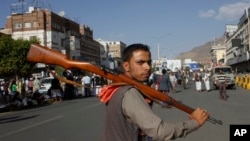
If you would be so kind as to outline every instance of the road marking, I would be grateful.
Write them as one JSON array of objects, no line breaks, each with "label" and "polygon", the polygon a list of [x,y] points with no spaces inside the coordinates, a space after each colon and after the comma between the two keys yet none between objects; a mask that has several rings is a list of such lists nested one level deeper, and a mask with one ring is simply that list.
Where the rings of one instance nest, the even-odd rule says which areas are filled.
[{"label": "road marking", "polygon": [[0,117],[2,115],[10,114],[8,113],[14,113],[11,111],[6,112],[0,113]]},{"label": "road marking", "polygon": [[0,136],[0,138],[1,138],[15,134],[23,131],[37,126],[50,122],[61,118],[64,116],[61,115],[56,117],[55,117],[41,122],[27,126],[17,130],[10,132],[9,132],[6,134]]},{"label": "road marking", "polygon": [[86,110],[99,105],[103,103],[97,103],[92,105],[91,105],[83,108],[78,111],[81,111]]}]

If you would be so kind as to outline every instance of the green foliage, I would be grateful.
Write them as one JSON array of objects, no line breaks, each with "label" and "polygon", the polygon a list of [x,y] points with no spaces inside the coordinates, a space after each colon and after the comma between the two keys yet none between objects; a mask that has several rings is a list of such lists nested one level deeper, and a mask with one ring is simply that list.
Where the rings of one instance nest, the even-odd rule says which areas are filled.
[{"label": "green foliage", "polygon": [[31,44],[34,43],[39,43],[37,42],[39,41],[35,40],[30,41],[21,39],[15,40],[8,36],[4,36],[0,37],[0,76],[10,77],[15,76],[27,76],[31,74],[34,68],[35,64],[26,61],[26,57],[29,50]]},{"label": "green foliage", "polygon": [[62,76],[63,74],[64,68],[60,67],[61,66],[56,66],[55,69],[55,73],[56,71],[57,75]]},{"label": "green foliage", "polygon": [[189,72],[190,71],[190,67],[188,66],[186,66],[185,69],[185,71]]},{"label": "green foliage", "polygon": [[204,64],[200,63],[198,63],[200,67],[200,68],[204,68]]}]

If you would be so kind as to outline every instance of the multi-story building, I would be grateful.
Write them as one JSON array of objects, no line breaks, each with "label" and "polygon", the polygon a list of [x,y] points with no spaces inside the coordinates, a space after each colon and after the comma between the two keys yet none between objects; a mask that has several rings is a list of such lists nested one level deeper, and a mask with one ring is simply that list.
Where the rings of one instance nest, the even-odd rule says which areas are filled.
[{"label": "multi-story building", "polygon": [[[68,18],[64,17],[64,11],[57,14],[47,9],[36,6],[30,6],[26,12],[22,7],[22,4],[20,8],[12,7],[10,16],[7,17],[5,29],[1,30],[3,32],[11,35],[13,39],[17,39],[21,38],[27,40],[34,39],[38,39],[40,42],[40,44],[47,47],[61,52],[66,55],[71,59],[75,60],[86,61],[100,65],[104,65],[110,68],[121,70],[121,56],[126,44],[120,41],[113,41],[93,40],[93,30],[89,27],[85,25],[81,25],[74,21]],[[46,65],[38,63],[37,67],[43,67]]]},{"label": "multi-story building", "polygon": [[93,30],[87,26],[83,25],[81,25],[80,28],[81,37],[80,42],[81,51],[80,52],[81,60],[87,61],[89,62],[93,62],[100,65],[101,63],[100,53],[100,49],[102,46],[101,44],[93,39]]},{"label": "multi-story building", "polygon": [[235,71],[242,72],[249,72],[250,70],[250,59],[249,54],[250,56],[250,50],[249,46],[250,38],[249,33],[250,35],[250,25],[249,16],[250,8],[244,10],[244,13],[240,19],[239,24],[238,22],[237,28],[234,28],[234,33],[233,31],[230,35],[226,34],[228,35],[225,43],[226,47],[226,61],[227,65],[230,65]]},{"label": "multi-story building", "polygon": [[39,40],[41,45],[45,46],[52,49],[60,51],[67,54],[70,58],[79,57],[80,46],[79,41],[80,36],[79,31],[79,24],[69,19],[63,17],[46,9],[41,9],[33,7],[29,7],[29,11],[22,13],[13,13],[7,17],[6,29],[11,29],[12,33],[11,34],[13,39],[21,38],[26,40],[35,39],[35,38]]},{"label": "multi-story building", "polygon": [[[93,39],[93,30],[87,26],[78,24],[78,23],[68,18],[64,17],[64,14],[61,13],[57,14],[47,9],[38,8],[33,6],[28,8],[28,11],[21,10],[21,12],[17,12],[12,7],[11,15],[7,17],[6,25],[3,31],[11,35],[13,39],[17,39],[21,38],[26,40],[35,39],[35,38],[39,40],[41,45],[45,46],[52,49],[59,51],[67,55],[71,59],[75,60],[79,60],[93,62],[97,64],[101,64],[100,53],[100,49],[101,45]],[[44,64],[38,64],[38,67],[44,67]]]},{"label": "multi-story building", "polygon": [[108,55],[109,51],[109,47],[107,42],[101,39],[99,39],[95,40],[101,44],[100,53],[101,61],[101,65],[106,67],[111,68],[110,65],[111,67],[111,63],[110,63],[112,60],[111,61]]},{"label": "multi-story building", "polygon": [[120,58],[122,57],[122,53],[126,46],[126,44],[120,41],[108,41],[107,44],[108,42],[109,50],[109,56],[110,54],[112,58]]},{"label": "multi-story building", "polygon": [[114,63],[114,68],[120,70],[122,70],[121,66],[122,58],[121,60],[123,50],[125,49],[126,45],[126,44],[120,41],[109,41],[108,43],[107,41],[109,48],[109,57],[113,59],[115,64]]},{"label": "multi-story building", "polygon": [[217,44],[219,45],[214,45],[211,47],[210,54],[212,66],[216,66],[225,64],[226,50],[226,48],[224,44]]},{"label": "multi-story building", "polygon": [[102,56],[102,61],[103,65],[108,66],[108,67],[113,69],[122,70],[121,65],[122,60],[121,59],[123,50],[125,49],[126,45],[126,44],[120,41],[104,41],[100,39],[96,40],[101,44],[103,45],[104,52]]}]

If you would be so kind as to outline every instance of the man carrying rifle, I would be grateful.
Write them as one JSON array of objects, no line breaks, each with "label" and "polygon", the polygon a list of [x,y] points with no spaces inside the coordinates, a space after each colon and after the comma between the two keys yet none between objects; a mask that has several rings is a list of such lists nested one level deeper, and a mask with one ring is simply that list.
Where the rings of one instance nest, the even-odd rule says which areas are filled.
[{"label": "man carrying rifle", "polygon": [[[154,114],[148,103],[148,98],[142,94],[140,90],[133,87],[129,86],[113,85],[105,86],[99,96],[102,102],[106,103],[105,120],[105,127],[103,136],[101,141],[137,141],[141,140],[143,135],[151,136],[153,140],[167,140],[174,139],[179,137],[183,137],[202,126],[206,121],[210,115],[206,111],[199,108],[195,109],[193,113],[191,113],[186,121],[174,123],[163,121],[161,118]],[[124,49],[122,58],[123,62],[122,66],[124,70],[124,74],[132,79],[137,81],[141,83],[147,83],[151,72],[151,54],[148,46],[143,44],[133,44]]]}]

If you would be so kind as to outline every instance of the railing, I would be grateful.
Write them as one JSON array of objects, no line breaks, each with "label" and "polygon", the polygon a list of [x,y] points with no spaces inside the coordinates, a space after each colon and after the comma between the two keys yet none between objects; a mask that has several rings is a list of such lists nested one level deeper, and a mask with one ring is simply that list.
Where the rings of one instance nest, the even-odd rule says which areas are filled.
[{"label": "railing", "polygon": [[249,74],[247,75],[239,75],[235,76],[235,83],[236,85],[245,89],[250,90],[250,75]]}]

